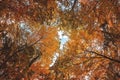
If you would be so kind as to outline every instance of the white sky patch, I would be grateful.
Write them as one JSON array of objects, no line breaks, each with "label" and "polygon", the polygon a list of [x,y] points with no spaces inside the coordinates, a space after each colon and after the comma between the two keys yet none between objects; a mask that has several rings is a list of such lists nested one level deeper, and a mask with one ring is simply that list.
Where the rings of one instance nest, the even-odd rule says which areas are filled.
[{"label": "white sky patch", "polygon": [[84,78],[84,80],[91,80],[88,78],[90,77],[86,75]]},{"label": "white sky patch", "polygon": [[102,44],[97,40],[99,39],[94,39],[92,42],[92,48],[93,48],[100,51],[102,50]]},{"label": "white sky patch", "polygon": [[20,23],[20,28],[26,32],[32,33],[32,32],[27,24],[23,22]]},{"label": "white sky patch", "polygon": [[84,78],[84,80],[90,80],[90,76],[92,75],[92,71],[88,72],[88,73]]},{"label": "white sky patch", "polygon": [[63,50],[64,45],[68,40],[69,39],[67,35],[64,35],[64,31],[58,31],[58,33],[60,41],[60,50]]},{"label": "white sky patch", "polygon": [[[22,20],[19,24],[19,26],[21,30],[21,37],[23,38],[20,40],[26,42],[27,41],[29,36],[31,36],[33,32],[31,30],[30,26],[26,23],[23,21]],[[20,43],[21,45],[21,42]]]},{"label": "white sky patch", "polygon": [[55,53],[54,58],[53,56],[52,64],[51,62],[50,67],[54,65],[55,61],[56,61],[58,56],[59,56],[59,53]]},{"label": "white sky patch", "polygon": [[[74,5],[74,1],[76,0],[68,0],[68,5],[66,6],[60,2],[58,1],[57,0],[58,8],[59,8],[63,11],[67,10],[71,10],[73,5]],[[79,8],[80,10],[80,3],[77,3],[77,5],[78,9],[76,7],[75,11],[78,11]]]},{"label": "white sky patch", "polygon": [[71,10],[72,6],[72,5],[74,2],[74,0],[68,0],[69,5],[67,6],[66,6],[62,4],[58,1],[57,2],[59,9],[60,7],[62,11],[69,10]]},{"label": "white sky patch", "polygon": [[[68,40],[69,39],[67,35],[64,35],[64,31],[60,31],[62,30],[58,31],[58,33],[60,41],[60,48],[58,49],[63,50],[64,45]],[[55,53],[51,64],[50,63],[50,67],[53,66],[59,55],[59,53]]]}]

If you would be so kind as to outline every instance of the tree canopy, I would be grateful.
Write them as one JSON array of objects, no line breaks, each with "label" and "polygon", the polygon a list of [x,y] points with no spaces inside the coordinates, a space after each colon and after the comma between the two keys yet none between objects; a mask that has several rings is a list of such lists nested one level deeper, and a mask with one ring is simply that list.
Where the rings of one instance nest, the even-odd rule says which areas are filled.
[{"label": "tree canopy", "polygon": [[[119,80],[120,78],[120,0],[0,0],[0,80]],[[63,36],[67,36],[67,42],[63,37]],[[61,50],[61,45],[63,47]],[[61,43],[64,42],[65,44]]]}]

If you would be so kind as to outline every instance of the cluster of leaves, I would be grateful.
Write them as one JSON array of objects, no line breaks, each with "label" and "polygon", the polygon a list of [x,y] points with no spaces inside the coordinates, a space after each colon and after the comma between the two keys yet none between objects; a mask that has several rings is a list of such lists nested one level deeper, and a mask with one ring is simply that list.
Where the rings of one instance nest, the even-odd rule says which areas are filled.
[{"label": "cluster of leaves", "polygon": [[[100,79],[107,80],[111,79],[112,80],[116,79],[116,80],[120,79],[119,71],[120,67],[120,63],[119,58],[120,60],[119,53],[120,48],[118,47],[120,44],[120,43],[116,41],[114,41],[118,43],[116,45],[116,43],[114,44],[110,43],[109,46],[104,44],[104,39],[103,32],[99,30],[99,32],[97,31],[95,31],[91,34],[88,33],[90,32],[82,29],[80,30],[71,31],[70,39],[66,45],[65,48],[64,53],[61,55],[59,57],[55,64],[51,69],[54,70],[55,80],[58,79],[66,79],[70,80],[77,79],[83,79],[86,77],[84,76],[89,76],[89,79],[92,80]],[[100,73],[101,75],[101,76],[99,75]],[[113,66],[114,64],[114,68]],[[104,47],[105,46],[107,47]]]},{"label": "cluster of leaves", "polygon": [[[115,80],[113,79],[119,80],[120,78],[119,70],[120,68],[120,63],[119,59],[120,59],[119,53],[120,47],[119,49],[120,43],[119,44],[120,36],[120,24],[119,22],[120,18],[120,14],[119,16],[120,11],[119,9],[120,5],[118,0],[109,0],[105,1],[101,0],[99,1],[95,0],[91,1],[87,0],[79,0],[79,1],[81,4],[82,5],[78,6],[79,5],[78,0],[74,0],[73,5],[72,3],[71,5],[69,0],[65,1],[63,0],[59,0],[59,2],[65,7],[64,11],[61,7],[61,11],[63,15],[61,17],[64,26],[62,27],[66,27],[67,25],[67,29],[72,28],[72,30],[70,30],[70,39],[66,46],[64,47],[65,49],[62,55],[60,56],[59,57],[55,64],[51,69],[54,70],[54,74],[55,78],[54,79],[72,80],[81,79],[81,80],[86,78],[86,77],[91,80],[97,80],[95,79],[106,80]],[[70,10],[66,7],[71,6]],[[75,10],[79,9],[78,10],[78,11]],[[99,75],[100,73],[101,75],[101,76]]]},{"label": "cluster of leaves", "polygon": [[[19,25],[15,31],[15,26],[8,25],[7,28],[2,30],[0,35],[1,37],[0,44],[1,42],[0,53],[0,79],[10,79],[14,80],[23,78],[27,76],[29,72],[29,69],[34,62],[40,59],[40,58],[42,54],[41,64],[45,64],[43,65],[47,66],[51,63],[51,59],[54,53],[55,50],[56,52],[58,45],[58,41],[56,35],[57,37],[57,29],[56,31],[55,27],[44,27],[44,26],[39,29],[41,30],[35,30],[36,32],[33,31],[27,32],[24,30],[20,28],[20,26]],[[12,28],[10,27],[13,27],[14,30],[13,31],[11,30]],[[27,26],[21,26],[25,28]],[[50,42],[51,44],[51,45],[49,44]]]},{"label": "cluster of leaves", "polygon": [[22,19],[32,20],[37,21],[42,24],[46,21],[47,22],[55,17],[54,15],[56,12],[56,5],[54,0],[51,1],[47,0],[39,0],[41,1],[37,0],[11,0],[13,1],[7,0],[4,0],[0,1],[0,6],[1,4],[0,9],[0,14],[8,15],[7,16],[6,18],[8,19],[10,17],[13,19],[19,20]]},{"label": "cluster of leaves", "polygon": [[91,0],[93,1],[87,0],[72,0],[74,1],[66,0],[58,0],[59,2],[60,4],[61,2],[62,7],[64,6],[64,11],[63,8],[61,8],[60,9],[61,13],[59,13],[63,15],[61,15],[61,19],[63,27],[66,27],[66,25],[69,29],[69,27],[73,28],[77,28],[81,26],[83,26],[91,31],[92,30],[99,26],[106,21],[110,24],[108,25],[112,27],[114,26],[118,26],[119,24],[120,15],[119,17],[120,11],[120,5],[119,0],[105,0],[107,1],[101,0]]},{"label": "cluster of leaves", "polygon": [[[53,27],[44,26],[43,24],[48,24],[50,20],[51,20],[56,17],[55,16],[56,10],[57,10],[55,1],[53,0],[52,1],[46,0],[1,0],[0,3],[0,79],[5,80],[19,80],[23,78],[29,79],[31,76],[31,74],[32,76],[34,71],[33,67],[31,71],[30,67],[33,65],[34,62],[39,61],[37,62],[41,63],[36,65],[44,65],[44,67],[48,67],[48,65],[52,62],[51,59],[53,57],[54,53],[58,48],[57,32],[57,28]],[[42,72],[43,73],[44,72],[44,68]],[[38,71],[36,70],[35,70],[36,72]],[[41,60],[40,58],[41,56]]]},{"label": "cluster of leaves", "polygon": [[[120,0],[0,0],[0,80],[19,80],[23,79],[28,80],[32,80],[36,79],[43,80],[75,80],[79,79],[82,80],[87,78],[90,80],[120,80]],[[68,34],[69,40],[64,47],[62,51],[59,49],[58,30],[62,28]],[[56,61],[54,60],[54,56],[59,51],[59,55]],[[56,62],[51,66],[50,66],[52,62]],[[58,27],[53,27],[54,25]]]}]

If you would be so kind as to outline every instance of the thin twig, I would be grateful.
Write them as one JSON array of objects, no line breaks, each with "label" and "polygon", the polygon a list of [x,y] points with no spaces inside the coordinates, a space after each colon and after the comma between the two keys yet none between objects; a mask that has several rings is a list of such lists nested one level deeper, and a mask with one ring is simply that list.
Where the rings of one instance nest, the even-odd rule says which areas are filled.
[{"label": "thin twig", "polygon": [[120,60],[117,60],[104,55],[98,53],[93,51],[91,51],[85,50],[88,52],[93,53],[104,58],[115,62],[120,63]]}]

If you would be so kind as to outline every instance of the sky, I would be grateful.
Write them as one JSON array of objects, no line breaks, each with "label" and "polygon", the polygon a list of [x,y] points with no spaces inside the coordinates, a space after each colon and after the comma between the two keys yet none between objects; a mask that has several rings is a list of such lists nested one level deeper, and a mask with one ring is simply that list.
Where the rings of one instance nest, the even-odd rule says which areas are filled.
[{"label": "sky", "polygon": [[60,50],[63,50],[64,46],[64,45],[68,40],[69,39],[67,35],[64,35],[64,31],[58,31],[58,33],[60,41]]},{"label": "sky", "polygon": [[[63,50],[65,43],[69,40],[68,36],[64,34],[64,31],[60,30],[59,29],[58,34],[60,42],[60,46],[59,49],[62,50]],[[31,31],[27,25],[23,22],[20,23],[20,28],[23,29],[24,32],[27,32],[31,33]],[[54,64],[57,59],[58,56],[59,58],[59,53],[55,53],[53,57],[52,64],[51,62],[50,67],[54,65]],[[23,35],[24,38],[27,36]]]},{"label": "sky", "polygon": [[[64,31],[60,31],[62,30],[58,31],[58,33],[60,41],[60,50],[63,50],[65,44],[69,39],[67,35],[64,35]],[[51,62],[50,67],[54,65],[54,64],[57,59],[58,56],[59,58],[59,53],[55,53],[54,58],[53,56],[52,64]]]}]

